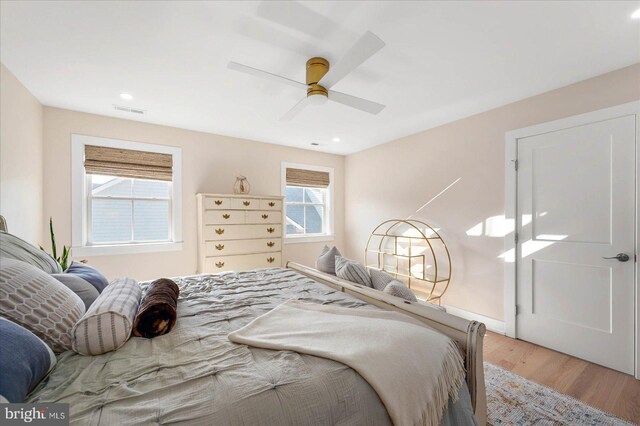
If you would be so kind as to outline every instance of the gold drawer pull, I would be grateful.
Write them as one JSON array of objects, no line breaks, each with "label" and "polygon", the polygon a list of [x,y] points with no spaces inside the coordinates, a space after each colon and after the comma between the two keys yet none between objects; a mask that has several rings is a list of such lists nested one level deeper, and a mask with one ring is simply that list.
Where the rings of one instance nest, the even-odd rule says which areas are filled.
[{"label": "gold drawer pull", "polygon": [[275,259],[274,257],[270,257],[268,258],[267,259],[268,263],[272,263],[276,260]]},{"label": "gold drawer pull", "polygon": [[218,250],[222,250],[224,249],[224,245],[222,244],[218,244],[214,247]]},{"label": "gold drawer pull", "polygon": [[224,202],[221,200],[215,200],[215,204],[219,206],[220,205]]},{"label": "gold drawer pull", "polygon": [[276,244],[275,243],[270,241],[270,242],[267,243],[267,246],[271,248],[272,247]]},{"label": "gold drawer pull", "polygon": [[275,228],[274,228],[270,227],[272,228],[267,228],[267,232],[269,233],[273,233],[275,230]]},{"label": "gold drawer pull", "polygon": [[223,218],[225,219],[229,219],[230,218],[230,214],[223,214]]},{"label": "gold drawer pull", "polygon": [[224,229],[220,228],[218,229],[215,230],[215,231],[218,235],[222,235],[224,233]]},{"label": "gold drawer pull", "polygon": [[262,214],[262,218],[265,219],[269,218],[268,217],[268,214]]},{"label": "gold drawer pull", "polygon": [[270,202],[267,204],[271,207],[274,207],[275,206],[275,202]]},{"label": "gold drawer pull", "polygon": [[215,264],[217,268],[221,268],[223,267],[225,263],[223,262],[216,262]]},{"label": "gold drawer pull", "polygon": [[250,201],[243,201],[243,205],[245,206],[249,206],[250,205]]}]

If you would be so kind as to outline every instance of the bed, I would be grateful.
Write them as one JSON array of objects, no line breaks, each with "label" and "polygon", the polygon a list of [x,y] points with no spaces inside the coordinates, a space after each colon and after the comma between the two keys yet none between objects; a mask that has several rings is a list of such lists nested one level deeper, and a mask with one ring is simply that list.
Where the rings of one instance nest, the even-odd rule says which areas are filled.
[{"label": "bed", "polygon": [[380,299],[372,298],[365,289],[300,265],[289,263],[288,267],[176,278],[181,291],[176,326],[169,334],[152,339],[132,338],[119,350],[96,356],[82,356],[69,351],[61,354],[55,369],[30,395],[27,402],[70,402],[72,424],[112,425],[117,424],[265,424],[318,425],[323,424],[362,425],[391,424],[386,410],[374,390],[353,370],[338,362],[294,352],[265,350],[231,343],[226,335],[288,300],[292,299],[359,309],[389,309],[402,310],[450,336],[458,343],[464,357],[468,376],[456,402],[450,401],[442,425],[462,425],[485,422],[485,409],[481,351],[484,328],[478,323],[466,321],[424,306],[407,305],[383,294]]}]

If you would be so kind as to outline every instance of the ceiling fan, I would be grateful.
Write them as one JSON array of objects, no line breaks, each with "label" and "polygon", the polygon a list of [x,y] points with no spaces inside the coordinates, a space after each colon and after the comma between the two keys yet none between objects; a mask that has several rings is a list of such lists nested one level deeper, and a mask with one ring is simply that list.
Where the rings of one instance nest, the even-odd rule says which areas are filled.
[{"label": "ceiling fan", "polygon": [[308,105],[322,105],[329,100],[373,114],[377,114],[384,109],[384,105],[329,89],[386,45],[383,41],[371,32],[367,31],[350,49],[341,60],[331,67],[329,61],[320,57],[315,57],[308,60],[306,64],[306,84],[281,76],[245,65],[230,61],[227,68],[306,90],[307,95],[283,116],[281,120],[291,120]]}]

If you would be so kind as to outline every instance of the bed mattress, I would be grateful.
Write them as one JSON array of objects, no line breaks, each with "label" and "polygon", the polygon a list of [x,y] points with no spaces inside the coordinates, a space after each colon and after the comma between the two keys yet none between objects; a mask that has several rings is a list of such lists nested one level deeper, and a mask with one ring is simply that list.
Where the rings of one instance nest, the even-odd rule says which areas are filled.
[{"label": "bed mattress", "polygon": [[[379,309],[287,269],[274,268],[223,274],[190,276],[174,279],[180,288],[177,323],[169,334],[151,339],[132,337],[121,349],[98,356],[84,356],[71,352],[62,353],[53,372],[30,396],[28,402],[65,402],[70,404],[72,424],[110,425],[182,423],[192,425],[385,425],[390,423],[386,410],[375,392],[361,376],[349,367],[334,361],[294,352],[265,350],[232,343],[227,338],[228,333],[242,327],[252,320],[290,299],[361,309]],[[467,388],[463,385],[458,401],[450,404],[442,423],[447,426],[474,424]]]}]

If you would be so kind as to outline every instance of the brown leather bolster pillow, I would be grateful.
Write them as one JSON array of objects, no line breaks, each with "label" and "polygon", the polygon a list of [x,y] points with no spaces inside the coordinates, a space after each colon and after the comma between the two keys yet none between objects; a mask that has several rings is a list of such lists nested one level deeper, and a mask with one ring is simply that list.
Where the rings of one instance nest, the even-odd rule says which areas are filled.
[{"label": "brown leather bolster pillow", "polygon": [[177,315],[177,301],[179,294],[179,288],[175,282],[166,278],[162,278],[152,282],[149,286],[147,292],[142,298],[134,321],[133,330],[134,336],[150,338],[166,334],[172,329],[175,324]]}]

